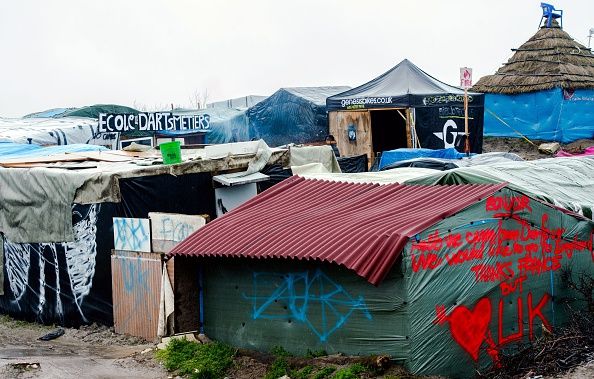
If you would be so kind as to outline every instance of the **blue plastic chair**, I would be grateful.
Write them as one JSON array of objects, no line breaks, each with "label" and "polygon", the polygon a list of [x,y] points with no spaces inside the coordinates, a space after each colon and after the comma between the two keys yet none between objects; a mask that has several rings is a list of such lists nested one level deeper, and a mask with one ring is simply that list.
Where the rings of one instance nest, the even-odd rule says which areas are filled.
[{"label": "blue plastic chair", "polygon": [[[553,5],[545,3],[540,3],[543,12],[541,20],[541,24],[543,17],[547,19],[546,25],[547,27],[551,27],[551,23],[553,19],[560,19],[560,25],[562,29],[562,19],[563,11],[555,8]],[[540,24],[539,22],[539,26],[540,28]],[[559,13],[554,13],[557,12]]]}]

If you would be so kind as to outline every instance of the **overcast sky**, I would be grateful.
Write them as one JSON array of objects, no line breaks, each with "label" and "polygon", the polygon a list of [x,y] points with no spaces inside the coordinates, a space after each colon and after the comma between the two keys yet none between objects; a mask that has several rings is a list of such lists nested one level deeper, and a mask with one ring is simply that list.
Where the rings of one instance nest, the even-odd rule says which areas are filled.
[{"label": "overcast sky", "polygon": [[[381,74],[406,58],[430,74],[450,84],[457,85],[460,66],[473,67],[475,83],[480,76],[492,73],[511,56],[511,48],[519,46],[536,32],[541,12],[538,0],[451,0],[447,1],[301,0],[186,1],[178,0],[86,0],[18,1],[0,0],[0,116],[14,117],[55,107],[76,107],[101,103],[111,103],[152,108],[165,105],[188,106],[191,94],[208,89],[208,102],[252,94],[267,95],[282,87],[336,85],[357,86]],[[587,45],[588,30],[594,26],[594,0],[589,0],[552,1],[556,7],[564,10],[564,29],[577,40]]]}]

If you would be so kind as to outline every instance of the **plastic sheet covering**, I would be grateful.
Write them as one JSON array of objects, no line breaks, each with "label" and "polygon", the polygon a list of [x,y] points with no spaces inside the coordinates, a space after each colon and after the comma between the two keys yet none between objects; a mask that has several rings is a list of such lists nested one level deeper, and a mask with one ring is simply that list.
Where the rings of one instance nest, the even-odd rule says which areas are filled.
[{"label": "plastic sheet covering", "polygon": [[267,165],[260,171],[261,173],[269,176],[269,180],[260,182],[257,183],[258,187],[258,192],[262,192],[286,179],[287,179],[293,175],[290,168],[284,168],[278,164],[272,165]]},{"label": "plastic sheet covering", "polygon": [[572,311],[584,307],[586,303],[575,299],[581,297],[568,289],[561,278],[564,268],[573,267],[574,280],[581,272],[594,273],[591,255],[592,223],[565,214],[516,192],[503,190],[461,212],[436,224],[414,237],[405,248],[403,261],[409,308],[410,332],[410,360],[407,365],[415,373],[427,375],[433,374],[454,378],[475,378],[476,370],[483,371],[500,360],[504,351],[512,350],[517,345],[542,336],[544,329],[552,330],[566,323]]},{"label": "plastic sheet covering", "polygon": [[47,110],[33,113],[23,116],[23,118],[46,118],[55,117],[60,115],[68,111],[71,111],[77,109],[75,108],[54,108]]},{"label": "plastic sheet covering", "polygon": [[494,152],[492,153],[478,154],[467,157],[465,156],[460,159],[419,158],[395,162],[384,167],[379,171],[405,167],[413,167],[426,168],[444,171],[460,167],[465,167],[513,161],[523,161],[523,159],[517,155],[512,153]]},{"label": "plastic sheet covering", "polygon": [[113,247],[113,234],[111,227],[114,210],[113,204],[105,203],[89,205],[72,205],[71,210],[74,237],[72,242],[54,243],[16,243],[8,239],[4,239],[5,279],[5,295],[0,297],[0,312],[21,319],[49,324],[76,326],[91,322],[112,323],[111,287],[110,272],[110,252]]},{"label": "plastic sheet covering", "polygon": [[487,183],[494,183],[507,182],[509,187],[538,198],[554,205],[582,214],[591,219],[594,206],[594,157],[590,156],[578,157],[555,158],[518,162],[512,162],[470,167],[464,167],[443,172],[436,172],[408,180],[405,184],[423,184],[427,185],[442,184]]},{"label": "plastic sheet covering", "polygon": [[98,104],[96,105],[88,106],[65,111],[65,112],[56,114],[54,117],[83,117],[87,118],[98,119],[100,113],[119,114],[136,114],[140,112],[133,108],[128,107],[115,104]]},{"label": "plastic sheet covering", "polygon": [[290,149],[290,166],[300,166],[310,164],[312,163],[321,164],[327,172],[334,173],[340,173],[341,171],[333,151],[331,147],[327,145],[320,146],[314,146],[292,147]]},{"label": "plastic sheet covering", "polygon": [[346,157],[338,157],[337,160],[342,172],[345,173],[349,173],[368,172],[368,158],[366,154],[362,154],[362,155]]},{"label": "plastic sheet covering", "polygon": [[467,155],[459,152],[454,148],[442,149],[437,150],[429,149],[417,149],[403,148],[389,151],[384,151],[381,156],[379,167],[380,171],[384,167],[396,162],[417,158],[436,158],[459,159]]},{"label": "plastic sheet covering", "polygon": [[4,295],[4,240],[1,234],[0,235],[0,295]]},{"label": "plastic sheet covering", "polygon": [[530,139],[534,139],[567,143],[583,138],[588,139],[594,138],[594,89],[581,89],[569,92],[556,88],[551,90],[515,95],[489,94],[485,95],[485,109],[484,130],[485,136],[504,137],[521,137],[519,133]]},{"label": "plastic sheet covering", "polygon": [[282,88],[269,97],[247,110],[247,114],[249,118],[250,138],[262,138],[271,146],[277,146],[290,143],[306,143],[318,141],[323,141],[328,132],[328,121],[326,109],[326,98],[349,88],[350,87],[306,87],[302,88]]},{"label": "plastic sheet covering", "polygon": [[200,261],[205,265],[204,297],[204,331],[210,337],[238,347],[267,351],[278,345],[292,353],[303,355],[309,350],[313,351],[324,350],[330,354],[340,352],[348,354],[388,354],[401,362],[406,358],[409,344],[406,295],[404,291],[405,285],[398,267],[394,268],[387,278],[377,288],[350,271],[335,265],[321,265],[293,260],[268,260],[264,262],[237,259],[229,260],[216,259]]},{"label": "plastic sheet covering", "polygon": [[404,183],[410,180],[425,176],[434,173],[434,170],[425,168],[406,168],[401,168],[377,172],[353,173],[331,173],[311,174],[303,175],[304,178],[311,179],[316,179],[334,181],[358,183],[374,183],[381,184]]},{"label": "plastic sheet covering", "polygon": [[76,144],[60,146],[54,146],[44,147],[34,144],[24,144],[5,142],[0,142],[0,159],[12,159],[48,156],[56,154],[94,151],[106,150],[106,147],[101,146],[82,144]]},{"label": "plastic sheet covering", "polygon": [[249,141],[250,139],[248,119],[246,115],[245,111],[241,110],[224,108],[209,108],[200,110],[178,110],[172,113],[177,114],[208,115],[210,128],[206,138],[207,143],[212,144],[217,144]]},{"label": "plastic sheet covering", "polygon": [[27,144],[35,144],[43,146],[56,145],[81,144],[88,144],[98,136],[98,124],[96,120],[85,118],[80,118],[71,117],[67,118],[32,118],[16,119],[0,118],[0,141]]}]

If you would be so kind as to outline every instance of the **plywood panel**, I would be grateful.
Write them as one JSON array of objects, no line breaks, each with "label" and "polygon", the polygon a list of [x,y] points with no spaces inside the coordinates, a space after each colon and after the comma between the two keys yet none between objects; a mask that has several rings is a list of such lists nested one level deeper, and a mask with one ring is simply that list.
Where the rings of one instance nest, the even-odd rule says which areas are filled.
[{"label": "plywood panel", "polygon": [[153,212],[149,212],[148,216],[151,221],[151,231],[153,252],[167,253],[178,243],[182,241],[188,236],[205,225],[208,219],[208,215],[191,215]]},{"label": "plywood panel", "polygon": [[114,217],[113,220],[114,246],[115,250],[147,252],[151,252],[150,222],[149,219],[131,218],[120,218]]},{"label": "plywood panel", "polygon": [[140,337],[150,341],[156,339],[157,335],[161,280],[161,259],[159,254],[122,251],[114,251],[111,258],[112,280],[112,289],[114,324],[115,332]]},{"label": "plywood panel", "polygon": [[[335,111],[329,113],[329,127],[330,133],[335,137],[341,156],[351,156],[364,154],[368,155],[369,162],[373,162],[371,123],[370,115],[369,111]],[[357,134],[356,141],[349,141],[348,136],[348,127],[354,124]]]}]

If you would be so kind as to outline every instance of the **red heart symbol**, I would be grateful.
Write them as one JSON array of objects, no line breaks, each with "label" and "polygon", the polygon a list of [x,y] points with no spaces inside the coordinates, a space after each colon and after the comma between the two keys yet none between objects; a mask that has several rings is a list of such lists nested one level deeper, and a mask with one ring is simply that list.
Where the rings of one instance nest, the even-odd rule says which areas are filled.
[{"label": "red heart symbol", "polygon": [[491,318],[491,314],[492,310],[491,303],[489,298],[481,298],[472,311],[462,305],[456,307],[448,318],[450,325],[450,329],[452,336],[457,343],[477,361],[480,347],[484,340]]}]

